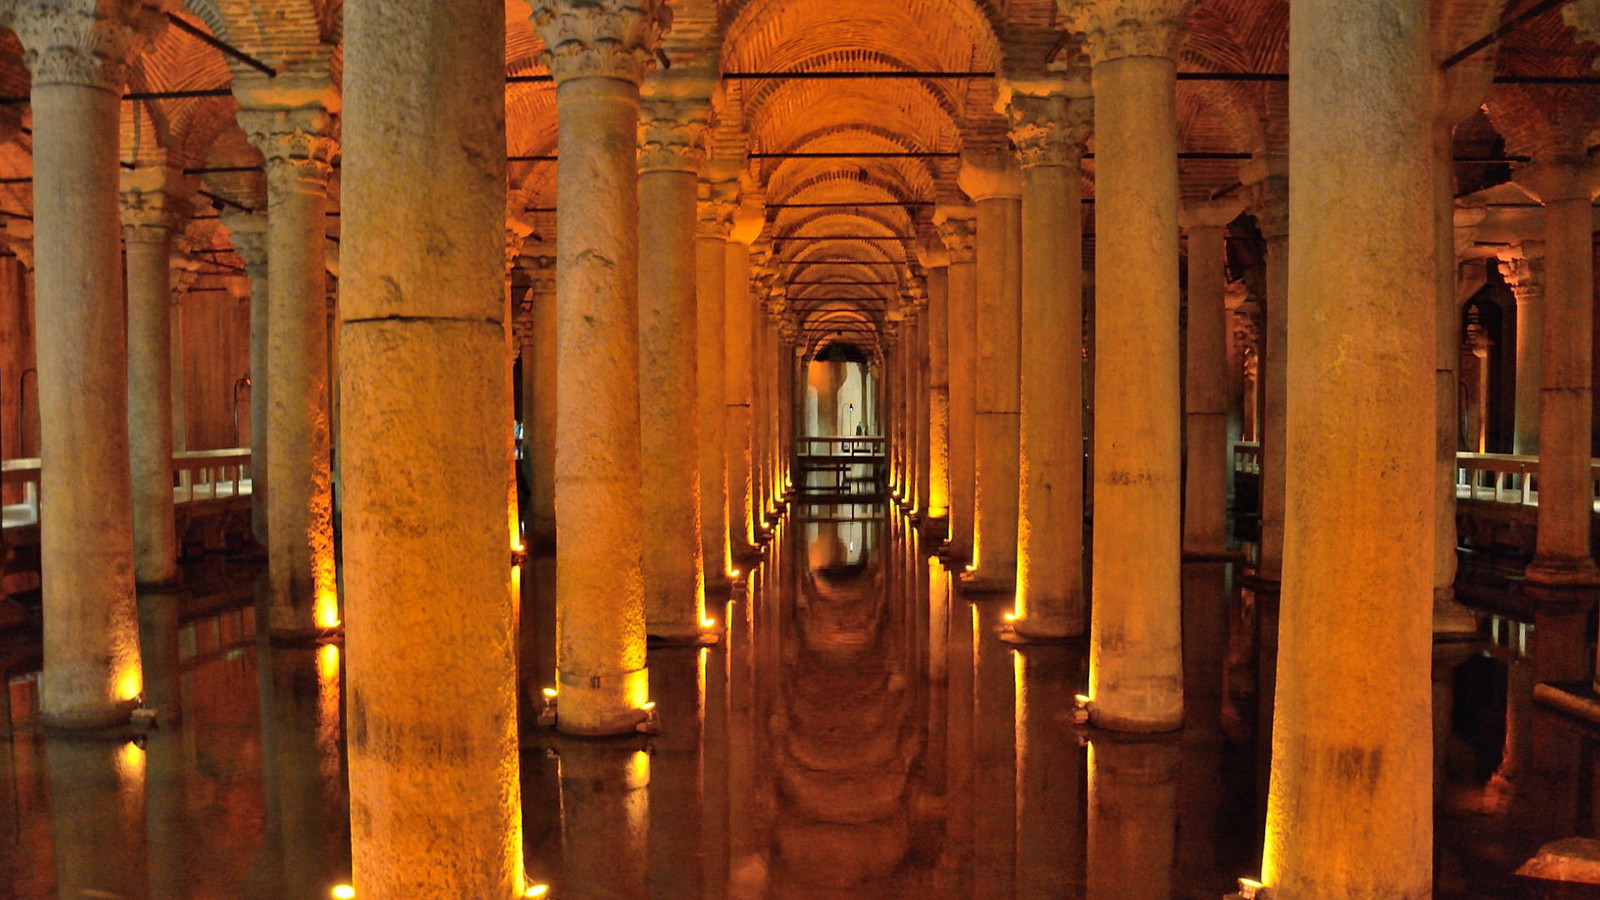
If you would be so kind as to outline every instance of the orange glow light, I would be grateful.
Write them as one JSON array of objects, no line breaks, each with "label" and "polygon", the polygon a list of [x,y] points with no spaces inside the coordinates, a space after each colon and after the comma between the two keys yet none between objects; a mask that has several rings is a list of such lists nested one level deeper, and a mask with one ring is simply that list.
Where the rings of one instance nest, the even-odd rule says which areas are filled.
[{"label": "orange glow light", "polygon": [[331,889],[331,895],[338,900],[352,900],[356,895],[355,889],[350,884],[340,884]]},{"label": "orange glow light", "polygon": [[549,885],[545,884],[538,884],[528,888],[524,894],[524,898],[541,898],[546,897],[549,893]]}]

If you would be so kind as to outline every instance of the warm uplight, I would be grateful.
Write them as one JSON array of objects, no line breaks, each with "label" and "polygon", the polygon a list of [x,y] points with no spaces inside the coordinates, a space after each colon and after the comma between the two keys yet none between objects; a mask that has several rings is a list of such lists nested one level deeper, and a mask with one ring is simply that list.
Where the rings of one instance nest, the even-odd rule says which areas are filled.
[{"label": "warm uplight", "polygon": [[1252,879],[1244,878],[1238,878],[1239,894],[1241,900],[1256,900],[1263,886],[1260,882]]},{"label": "warm uplight", "polygon": [[331,892],[332,897],[342,900],[352,900],[356,895],[355,889],[350,884],[342,884],[334,887]]},{"label": "warm uplight", "polygon": [[976,571],[978,567],[976,563],[972,563],[965,567],[965,571],[970,572]]},{"label": "warm uplight", "polygon": [[656,706],[656,701],[646,701],[640,708],[644,711],[648,712],[654,710]]},{"label": "warm uplight", "polygon": [[530,887],[526,890],[523,896],[526,898],[542,898],[548,896],[549,892],[549,885],[545,884],[539,884]]},{"label": "warm uplight", "polygon": [[1014,623],[1017,617],[1015,612],[1005,612],[1002,617],[1005,622]]},{"label": "warm uplight", "polygon": [[735,569],[730,569],[728,572],[728,576],[732,579],[736,580],[740,578],[742,573],[741,570]]},{"label": "warm uplight", "polygon": [[542,688],[542,695],[548,700],[552,700],[556,698],[557,692],[555,688],[549,687]]},{"label": "warm uplight", "polygon": [[342,624],[339,615],[337,594],[335,590],[318,590],[314,604],[314,617],[317,627],[324,629],[338,628]]},{"label": "warm uplight", "polygon": [[136,659],[134,664],[117,675],[115,688],[117,699],[121,701],[128,701],[138,699],[142,692],[142,675]]},{"label": "warm uplight", "polygon": [[705,617],[700,620],[701,627],[707,629],[714,628],[716,624],[716,620],[709,617]]}]

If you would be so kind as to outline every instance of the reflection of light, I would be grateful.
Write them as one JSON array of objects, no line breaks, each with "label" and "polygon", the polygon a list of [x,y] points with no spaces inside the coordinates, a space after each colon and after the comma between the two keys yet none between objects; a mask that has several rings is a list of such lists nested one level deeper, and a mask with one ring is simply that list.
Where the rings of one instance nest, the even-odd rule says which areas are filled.
[{"label": "reflection of light", "polygon": [[528,887],[523,896],[526,898],[539,898],[546,897],[549,892],[549,885],[545,884],[539,884]]},{"label": "reflection of light", "polygon": [[146,756],[145,750],[133,741],[128,741],[118,748],[116,756],[116,767],[119,777],[124,783],[133,784],[141,782],[144,776]]},{"label": "reflection of light", "polygon": [[316,650],[316,665],[318,681],[316,740],[318,751],[318,771],[329,794],[338,792],[336,786],[340,781],[340,721],[341,699],[340,670],[340,647],[334,644],[324,644]]},{"label": "reflection of light", "polygon": [[319,686],[319,693],[325,693],[338,677],[340,657],[339,646],[332,644],[324,644],[318,648],[316,656]]},{"label": "reflection of light", "polygon": [[355,888],[348,884],[340,884],[331,889],[331,895],[339,900],[350,900],[356,896]]}]

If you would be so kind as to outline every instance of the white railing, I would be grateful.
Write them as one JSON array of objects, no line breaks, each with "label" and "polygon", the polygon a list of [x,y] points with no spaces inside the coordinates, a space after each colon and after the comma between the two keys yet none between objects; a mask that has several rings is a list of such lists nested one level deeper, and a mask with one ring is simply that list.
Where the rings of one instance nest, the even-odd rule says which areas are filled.
[{"label": "white railing", "polygon": [[[250,470],[251,452],[246,448],[175,453],[172,463],[174,479],[175,502],[180,503],[245,496],[251,492]],[[24,502],[4,506],[4,524],[6,528],[38,524],[40,505],[40,458],[26,458],[0,461],[0,485],[21,485]]]},{"label": "white railing", "polygon": [[1233,464],[1234,473],[1260,475],[1260,447],[1258,442],[1237,441],[1232,443],[1231,449]]},{"label": "white railing", "polygon": [[886,437],[859,435],[836,437],[809,436],[798,439],[798,452],[801,457],[846,455],[851,456],[881,456],[888,441]]},{"label": "white railing", "polygon": [[1539,461],[1537,456],[1481,453],[1457,453],[1456,491],[1459,499],[1479,500],[1537,506],[1538,494],[1536,488]]}]

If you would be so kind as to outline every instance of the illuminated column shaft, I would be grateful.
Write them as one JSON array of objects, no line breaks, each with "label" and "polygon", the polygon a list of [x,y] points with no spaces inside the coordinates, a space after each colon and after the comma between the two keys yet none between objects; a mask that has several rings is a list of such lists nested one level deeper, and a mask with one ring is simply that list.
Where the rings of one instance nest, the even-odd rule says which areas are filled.
[{"label": "illuminated column shaft", "polygon": [[963,191],[974,200],[978,211],[976,328],[974,545],[973,560],[976,566],[965,581],[968,590],[1006,592],[1013,590],[1016,576],[1019,481],[1021,264],[1020,216],[1022,180],[1014,159],[998,156],[991,158],[973,157],[963,162],[960,177]]},{"label": "illuminated column shaft", "polygon": [[1231,465],[1228,436],[1228,358],[1226,344],[1225,271],[1224,226],[1240,211],[1237,204],[1186,207],[1188,243],[1188,295],[1185,418],[1187,437],[1187,455],[1184,489],[1183,552],[1197,558],[1216,558],[1227,551],[1226,525],[1228,469]]},{"label": "illuminated column shaft", "polygon": [[917,378],[914,388],[918,411],[916,418],[916,447],[915,466],[916,508],[921,516],[926,517],[931,503],[931,401],[931,376],[930,315],[927,308],[927,295],[924,287],[918,320],[916,351],[918,355]]},{"label": "illuminated column shaft", "polygon": [[1258,574],[1264,581],[1282,581],[1287,460],[1286,429],[1288,407],[1287,350],[1290,317],[1288,290],[1289,282],[1288,178],[1282,176],[1271,176],[1260,186],[1256,217],[1266,243],[1266,329],[1261,384],[1264,395],[1262,431],[1260,438],[1260,544]]},{"label": "illuminated column shaft", "polygon": [[723,382],[726,368],[726,248],[737,186],[735,182],[702,183],[699,188],[701,196],[696,245],[697,339],[699,414],[699,459],[701,490],[701,523],[703,567],[708,583],[725,585],[730,568],[727,472],[724,449],[727,439]]},{"label": "illuminated column shaft", "polygon": [[134,536],[134,577],[137,585],[162,585],[178,578],[172,466],[173,441],[172,430],[173,408],[171,393],[174,348],[171,343],[173,307],[169,268],[170,244],[168,200],[165,193],[170,175],[163,161],[124,173],[122,198],[127,277],[128,343],[128,391]]},{"label": "illuminated column shaft", "polygon": [[268,372],[270,305],[268,286],[267,241],[267,215],[258,214],[225,214],[223,221],[230,232],[233,246],[244,262],[250,289],[250,417],[252,534],[256,544],[265,547],[269,537],[268,486],[269,377]]},{"label": "illuminated column shaft", "polygon": [[34,241],[40,423],[41,491],[49,507],[40,524],[40,565],[44,596],[43,649],[40,701],[44,723],[58,727],[97,727],[125,721],[140,690],[140,659],[134,585],[125,329],[118,196],[119,97],[126,77],[122,58],[108,58],[131,38],[130,23],[105,17],[95,2],[48,3],[19,3],[12,26],[21,38],[31,76],[34,141]]},{"label": "illuminated column shaft", "polygon": [[947,291],[947,332],[949,396],[950,400],[948,468],[950,485],[949,538],[947,557],[952,560],[970,559],[973,547],[975,487],[975,383],[977,375],[975,331],[977,282],[976,261],[976,211],[969,207],[941,207],[936,214],[941,237],[950,255]]},{"label": "illuminated column shaft", "polygon": [[549,549],[554,547],[556,539],[555,488],[555,443],[557,412],[557,382],[555,260],[552,255],[534,256],[529,323],[523,342],[523,387],[524,459],[529,490],[529,507],[526,529],[527,544],[532,548]]},{"label": "illuminated column shaft", "polygon": [[1082,347],[1082,212],[1079,162],[1092,124],[1092,101],[1061,96],[1018,96],[1011,103],[1012,132],[1023,170],[1022,233],[1023,244],[1020,415],[1020,489],[1015,633],[1019,636],[1055,638],[1082,634],[1086,623],[1083,562]]},{"label": "illuminated column shaft", "polygon": [[[1301,0],[1291,10],[1289,115],[1297,125],[1290,138],[1290,220],[1295,249],[1289,264],[1290,317],[1296,322],[1287,346],[1288,391],[1295,411],[1287,425],[1289,472],[1277,678],[1263,880],[1273,895],[1297,900],[1429,896],[1432,889],[1431,553],[1394,554],[1379,565],[1351,565],[1377,546],[1431,547],[1433,504],[1429,490],[1350,492],[1337,487],[1364,473],[1383,473],[1386,484],[1419,487],[1431,483],[1434,452],[1435,304],[1425,301],[1435,290],[1430,135],[1432,79],[1428,5],[1417,0],[1364,8],[1332,0]],[[1382,266],[1349,266],[1348,258],[1383,258]],[[1352,102],[1349,85],[1364,84],[1361,103]],[[1320,252],[1338,240],[1341,254]]]},{"label": "illuminated column shaft", "polygon": [[747,563],[758,555],[754,545],[752,520],[751,429],[752,370],[750,338],[754,313],[750,285],[750,243],[755,237],[742,222],[727,244],[725,279],[725,329],[730,338],[725,344],[724,399],[726,433],[724,447],[727,470],[728,531],[731,558],[740,563]]},{"label": "illuminated column shaft", "polygon": [[704,153],[702,143],[709,116],[708,102],[654,99],[647,101],[640,129],[640,269],[639,312],[643,517],[643,572],[647,629],[651,634],[672,639],[694,639],[699,635],[704,601],[700,522],[700,491],[696,335],[695,239],[697,170]]},{"label": "illuminated column shaft", "polygon": [[[353,7],[345,25],[347,114],[343,133],[353,151],[343,170],[344,268],[341,303],[341,433],[349,734],[351,834],[354,884],[362,898],[514,897],[524,890],[517,752],[515,606],[508,562],[506,492],[505,193],[503,75],[498,59],[472,49],[504,41],[504,7],[491,0],[465,0],[441,18],[425,0]],[[445,705],[417,685],[472,685]],[[396,604],[393,598],[425,595],[435,602]]]},{"label": "illuminated column shaft", "polygon": [[558,606],[559,727],[566,733],[627,734],[641,721],[648,692],[642,576],[638,281],[637,125],[639,118],[639,85],[663,26],[664,3],[654,0],[601,8],[579,0],[534,0],[534,27],[550,48],[545,57],[557,81],[558,151],[568,162],[558,172],[558,409],[556,451]]},{"label": "illuminated column shaft", "polygon": [[239,114],[240,123],[265,158],[268,186],[269,379],[272,389],[267,430],[272,449],[267,462],[269,483],[268,542],[270,591],[266,624],[273,635],[304,636],[338,623],[333,544],[327,337],[325,229],[328,181],[337,146],[328,135],[332,119],[322,105],[284,109],[247,109]]},{"label": "illuminated column shaft", "polygon": [[1180,24],[1186,20],[1191,3],[1166,0],[1142,5],[1142,19],[1124,20],[1122,4],[1078,2],[1072,6],[1087,32],[1093,63],[1097,147],[1096,190],[1095,410],[1093,483],[1094,525],[1090,687],[1094,723],[1111,729],[1155,732],[1180,728],[1183,716],[1180,589],[1181,411],[1178,362],[1178,210],[1174,57]]},{"label": "illuminated column shaft", "polygon": [[[950,255],[942,246],[924,249],[924,265],[928,267],[928,300],[927,323],[928,363],[928,490],[926,515],[935,520],[947,520],[950,512],[950,398],[949,315],[948,298]],[[946,533],[941,530],[935,533],[935,540]],[[941,529],[948,529],[948,521],[941,523]]]},{"label": "illuminated column shaft", "polygon": [[1513,290],[1516,304],[1516,334],[1514,430],[1513,453],[1521,455],[1539,455],[1540,396],[1542,389],[1542,361],[1544,266],[1544,242],[1524,241],[1515,257],[1502,261],[1500,268]]},{"label": "illuminated column shaft", "polygon": [[1592,585],[1600,580],[1590,549],[1593,490],[1590,457],[1592,324],[1594,299],[1591,205],[1597,183],[1596,172],[1588,166],[1558,162],[1533,164],[1516,173],[1519,182],[1544,203],[1546,228],[1545,313],[1543,319],[1539,445],[1540,463],[1536,553],[1525,575],[1530,582],[1545,585]]}]

